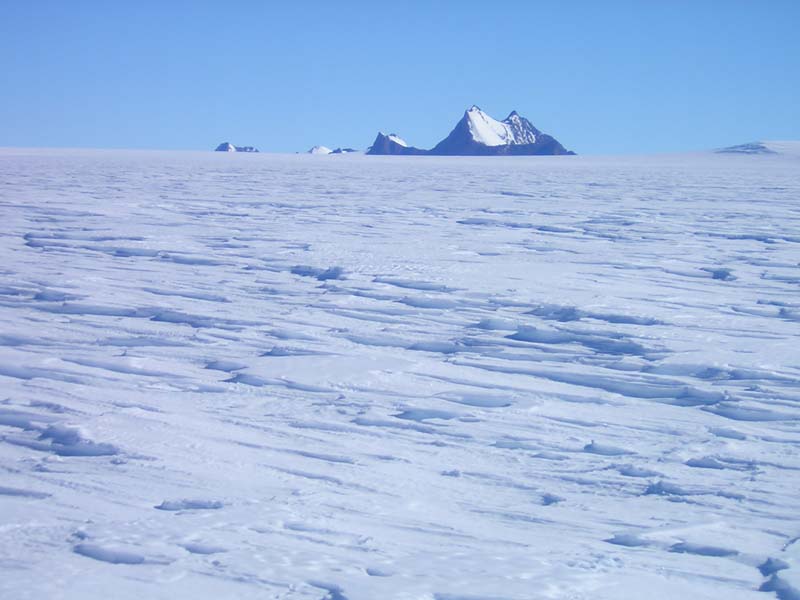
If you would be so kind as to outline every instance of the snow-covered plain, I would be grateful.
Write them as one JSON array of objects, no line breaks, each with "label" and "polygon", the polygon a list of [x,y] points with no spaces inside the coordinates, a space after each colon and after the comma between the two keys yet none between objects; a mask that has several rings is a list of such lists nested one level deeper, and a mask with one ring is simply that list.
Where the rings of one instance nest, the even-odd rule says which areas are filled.
[{"label": "snow-covered plain", "polygon": [[702,155],[622,159],[576,157],[464,158],[270,156],[261,154],[1,150],[0,163],[0,598],[439,600],[799,598],[800,583],[800,160],[791,156]]}]

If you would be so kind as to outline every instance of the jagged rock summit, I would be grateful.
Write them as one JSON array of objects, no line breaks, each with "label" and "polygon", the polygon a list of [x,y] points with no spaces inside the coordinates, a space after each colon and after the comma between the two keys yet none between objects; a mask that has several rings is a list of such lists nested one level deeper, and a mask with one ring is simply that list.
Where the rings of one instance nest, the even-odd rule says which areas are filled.
[{"label": "jagged rock summit", "polygon": [[386,135],[380,132],[367,153],[372,155],[391,154],[405,155],[414,154],[465,156],[510,155],[573,155],[554,138],[538,130],[531,122],[513,110],[503,122],[496,120],[476,106],[471,106],[447,137],[430,150],[422,150],[410,146],[394,134]]},{"label": "jagged rock summit", "polygon": [[229,142],[225,142],[220,144],[216,147],[215,151],[220,152],[244,152],[257,153],[260,151],[256,148],[251,146],[235,146]]}]

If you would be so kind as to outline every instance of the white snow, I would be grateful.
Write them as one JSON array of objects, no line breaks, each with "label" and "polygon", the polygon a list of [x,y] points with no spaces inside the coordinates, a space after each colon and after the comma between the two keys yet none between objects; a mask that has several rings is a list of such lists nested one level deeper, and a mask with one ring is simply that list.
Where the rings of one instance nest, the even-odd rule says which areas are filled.
[{"label": "white snow", "polygon": [[474,141],[487,146],[498,146],[512,144],[532,144],[536,142],[536,137],[534,133],[526,130],[519,116],[515,112],[505,121],[498,121],[482,111],[476,106],[472,106],[466,113],[469,130]]},{"label": "white snow", "polygon": [[388,137],[390,140],[404,147],[408,147],[408,143],[406,141],[395,134],[389,134]]},{"label": "white snow", "polygon": [[800,141],[764,141],[763,144],[772,151],[782,154],[791,156],[800,157]]},{"label": "white snow", "polygon": [[488,146],[499,146],[514,143],[514,136],[510,129],[506,124],[496,120],[482,111],[476,106],[472,106],[466,113],[469,129],[473,139],[479,143]]},{"label": "white snow", "polygon": [[333,153],[331,149],[325,146],[318,145],[311,148],[308,152],[308,154],[320,154],[324,155]]},{"label": "white snow", "polygon": [[536,143],[536,136],[534,132],[526,129],[519,115],[514,112],[503,124],[511,131],[512,143],[519,144],[532,144]]},{"label": "white snow", "polygon": [[321,600],[444,600],[797,598],[800,590],[798,491],[800,487],[800,211],[800,174],[796,156],[699,155],[643,158],[405,158],[360,156],[310,165],[306,157],[258,154],[234,163],[213,153],[30,150],[0,149],[0,534],[0,598],[121,599],[271,598]]}]

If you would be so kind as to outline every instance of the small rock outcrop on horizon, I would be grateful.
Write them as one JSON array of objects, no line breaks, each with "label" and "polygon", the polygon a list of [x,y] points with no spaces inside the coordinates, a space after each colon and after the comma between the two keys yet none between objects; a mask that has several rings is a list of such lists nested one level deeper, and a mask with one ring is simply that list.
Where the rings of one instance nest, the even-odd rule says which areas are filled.
[{"label": "small rock outcrop on horizon", "polygon": [[321,155],[325,155],[330,154],[333,152],[330,148],[321,145],[313,146],[313,147],[307,151],[308,154]]},{"label": "small rock outcrop on horizon", "polygon": [[786,141],[757,141],[721,148],[714,150],[715,153],[722,154],[759,155],[772,155],[787,156],[795,158],[800,157],[800,141]]},{"label": "small rock outcrop on horizon", "polygon": [[260,151],[256,148],[251,146],[236,146],[228,142],[225,142],[220,144],[216,147],[215,151],[220,152],[244,152],[257,153]]},{"label": "small rock outcrop on horizon", "polygon": [[497,121],[476,106],[471,106],[449,135],[430,150],[424,150],[408,146],[405,141],[393,134],[387,135],[380,132],[366,154],[375,155],[412,155],[469,156],[510,155],[574,155],[575,153],[567,150],[553,137],[538,130],[531,122],[514,111],[504,121]]},{"label": "small rock outcrop on horizon", "polygon": [[359,152],[355,149],[351,148],[347,147],[347,148],[338,147],[332,150],[325,146],[319,145],[313,147],[306,152],[309,154],[321,155],[336,154],[343,154],[354,153]]},{"label": "small rock outcrop on horizon", "polygon": [[736,145],[715,150],[716,153],[745,154],[776,154],[777,152],[769,148],[762,142],[752,142],[750,143]]}]

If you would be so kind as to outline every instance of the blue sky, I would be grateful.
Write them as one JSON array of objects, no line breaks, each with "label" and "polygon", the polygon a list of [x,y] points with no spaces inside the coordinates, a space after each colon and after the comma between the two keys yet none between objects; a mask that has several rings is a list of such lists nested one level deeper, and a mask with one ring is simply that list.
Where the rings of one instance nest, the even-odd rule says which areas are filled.
[{"label": "blue sky", "polygon": [[418,147],[430,147],[446,135],[468,106],[477,104],[498,119],[515,109],[579,154],[644,153],[695,150],[761,139],[800,139],[800,1],[788,0],[507,2],[246,2],[135,1],[124,2],[0,0],[0,146],[209,149],[223,140],[276,152],[304,151],[313,145],[367,147],[379,130],[396,132]]}]

